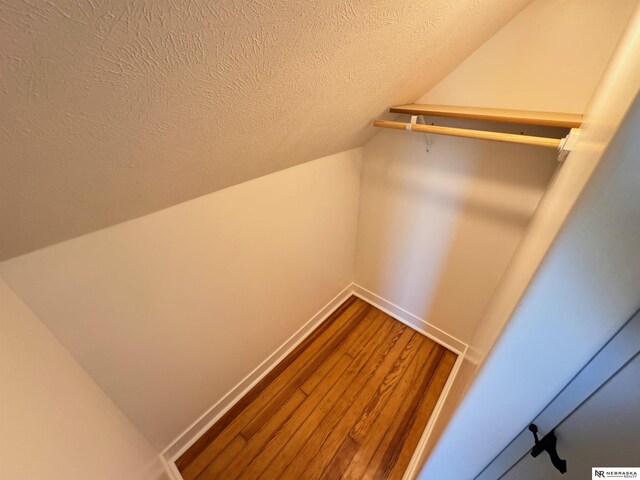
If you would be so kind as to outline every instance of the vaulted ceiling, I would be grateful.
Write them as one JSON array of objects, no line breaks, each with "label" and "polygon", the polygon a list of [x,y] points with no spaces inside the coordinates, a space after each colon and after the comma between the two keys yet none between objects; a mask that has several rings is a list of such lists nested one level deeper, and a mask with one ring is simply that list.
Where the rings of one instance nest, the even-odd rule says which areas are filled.
[{"label": "vaulted ceiling", "polygon": [[390,105],[414,101],[520,11],[531,0],[278,0],[195,0],[55,0],[45,1],[0,0],[0,259],[7,258],[136,217],[309,160],[364,144],[375,132],[368,124]]}]

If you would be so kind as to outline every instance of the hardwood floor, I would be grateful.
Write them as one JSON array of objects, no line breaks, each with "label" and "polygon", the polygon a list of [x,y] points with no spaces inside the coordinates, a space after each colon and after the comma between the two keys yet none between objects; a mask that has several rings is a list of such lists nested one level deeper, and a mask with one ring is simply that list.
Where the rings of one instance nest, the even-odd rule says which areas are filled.
[{"label": "hardwood floor", "polygon": [[351,297],[181,456],[176,463],[185,480],[236,479],[401,479],[456,360],[455,354],[356,297]]}]

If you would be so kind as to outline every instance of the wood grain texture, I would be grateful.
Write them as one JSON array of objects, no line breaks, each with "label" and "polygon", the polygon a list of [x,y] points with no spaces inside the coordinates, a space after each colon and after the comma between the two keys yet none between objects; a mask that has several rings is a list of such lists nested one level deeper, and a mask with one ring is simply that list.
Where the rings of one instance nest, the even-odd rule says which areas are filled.
[{"label": "wood grain texture", "polygon": [[258,414],[262,407],[261,401],[271,399],[285,386],[300,368],[315,355],[320,348],[327,343],[354,313],[365,306],[356,304],[355,297],[350,297],[321,325],[313,332],[281,362],[231,408],[176,461],[176,465],[186,480],[196,477],[251,419],[251,415]]},{"label": "wood grain texture", "polygon": [[456,359],[456,355],[361,300],[351,296],[326,322],[319,327],[184,453],[176,464],[185,480],[239,479],[400,478],[406,468]]},{"label": "wood grain texture", "polygon": [[242,451],[247,444],[246,440],[241,435],[237,435],[225,448],[218,456],[216,462],[211,462],[199,477],[206,478],[218,478],[222,476],[226,470],[228,466],[236,457],[240,455]]},{"label": "wood grain texture", "polygon": [[[282,427],[271,433],[267,430],[267,435],[271,435],[267,444],[256,444],[257,449],[247,449],[240,465],[243,468],[233,468],[226,471],[229,478],[237,478],[254,479],[271,461],[278,453],[291,436],[295,433],[310,415],[322,407],[323,400],[328,393],[336,390],[341,391],[344,387],[345,374],[350,362],[349,357],[343,356],[336,368],[332,369],[309,397],[303,402]],[[256,438],[260,437],[259,433]],[[253,445],[252,441],[248,442]]]},{"label": "wood grain texture", "polygon": [[[300,449],[304,448],[306,453],[311,452],[306,459],[311,458],[320,447],[325,436],[319,437],[316,431],[324,429],[330,429],[335,423],[334,417],[339,418],[343,410],[343,404],[353,401],[354,391],[358,391],[360,387],[366,383],[366,378],[361,369],[347,392],[342,397],[339,403],[333,405],[330,413],[318,419],[313,416],[291,437],[275,459],[271,462],[260,478],[279,478],[283,476],[283,471],[289,467],[293,461],[301,458]],[[385,321],[377,314],[372,320],[371,328],[376,330],[376,334],[352,365],[352,370],[358,367],[373,363],[377,364],[394,344],[405,329],[402,325],[394,325]],[[384,324],[379,328],[381,320]]]},{"label": "wood grain texture", "polygon": [[392,470],[396,465],[399,455],[404,449],[411,426],[414,422],[423,399],[434,394],[428,391],[444,353],[444,348],[438,347],[432,351],[419,376],[416,380],[419,384],[415,390],[398,409],[388,429],[377,448],[378,457],[373,459],[380,462],[370,461],[365,474],[372,478],[387,478]]},{"label": "wood grain texture", "polygon": [[[261,412],[252,419],[242,430],[243,437],[248,440],[260,427],[266,421],[274,414],[277,409],[290,395],[292,391],[301,386],[312,377],[315,372],[322,369],[322,367],[330,356],[340,345],[344,344],[347,339],[368,311],[370,307],[366,305],[359,309],[353,318],[345,315],[339,317],[336,322],[340,324],[339,328],[333,337],[322,346],[310,359],[303,367],[296,371],[291,367],[283,374],[293,373],[292,377],[267,405],[261,409]],[[308,350],[313,350],[315,342],[308,347]],[[341,321],[346,317],[346,321]]]},{"label": "wood grain texture", "polygon": [[[399,385],[393,392],[389,400],[372,426],[366,442],[362,442],[361,448],[357,450],[343,474],[343,478],[363,478],[364,472],[371,466],[374,455],[389,431],[395,432],[392,426],[410,406],[409,400],[416,390],[416,384],[419,384],[425,375],[429,376],[439,360],[440,352],[443,347],[433,344],[429,349],[421,348],[416,356],[403,374]],[[413,448],[409,456],[413,453]]]},{"label": "wood grain texture", "polygon": [[368,436],[372,425],[385,405],[387,405],[389,398],[406,370],[408,363],[412,360],[416,350],[420,342],[421,338],[416,332],[411,339],[381,383],[359,416],[349,435],[361,445]]},{"label": "wood grain texture", "polygon": [[[442,391],[446,383],[458,356],[450,351],[445,351],[439,363],[434,376],[429,385],[420,405],[416,410],[416,417],[408,432],[405,442],[409,445],[417,445],[424,431],[422,425],[426,425],[434,409]],[[389,471],[388,475],[381,477],[384,478],[401,480],[406,467],[410,461],[413,452],[403,447],[398,453],[398,458],[388,465]],[[378,472],[385,472],[385,467],[381,468],[373,465],[369,472],[372,479],[374,468]],[[395,430],[396,426],[392,425],[387,432]]]},{"label": "wood grain texture", "polygon": [[391,107],[390,112],[395,113],[456,118],[461,118],[533,125],[551,126],[569,128],[577,128],[581,126],[583,119],[583,114],[506,109],[475,107],[451,106],[437,105],[409,104],[400,106]]}]

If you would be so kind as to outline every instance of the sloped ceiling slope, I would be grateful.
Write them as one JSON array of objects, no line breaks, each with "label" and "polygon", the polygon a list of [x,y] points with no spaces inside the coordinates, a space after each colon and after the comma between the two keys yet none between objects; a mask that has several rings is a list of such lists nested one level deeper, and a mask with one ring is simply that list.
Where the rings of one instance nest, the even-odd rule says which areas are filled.
[{"label": "sloped ceiling slope", "polygon": [[0,258],[7,258],[142,215],[315,158],[362,145],[375,133],[368,123],[390,105],[413,101],[479,46],[524,7],[530,0],[379,0],[316,1],[300,0],[147,1],[61,0],[32,1],[0,0],[0,145],[1,151]]}]

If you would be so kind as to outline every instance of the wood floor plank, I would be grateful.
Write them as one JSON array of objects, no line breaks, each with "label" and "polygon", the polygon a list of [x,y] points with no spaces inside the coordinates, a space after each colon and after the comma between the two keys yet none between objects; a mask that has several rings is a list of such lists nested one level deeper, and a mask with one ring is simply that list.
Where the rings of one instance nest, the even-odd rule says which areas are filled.
[{"label": "wood floor plank", "polygon": [[244,480],[269,479],[299,480],[351,478],[401,479],[447,380],[457,356],[360,299],[351,297],[198,440],[176,463],[185,480],[239,479]]},{"label": "wood floor plank", "polygon": [[241,431],[244,438],[249,440],[266,420],[273,415],[277,409],[289,396],[294,389],[300,388],[340,345],[345,341],[360,322],[362,322],[367,313],[370,311],[371,307],[365,304],[361,308],[356,314],[351,321],[344,324],[341,329],[337,331],[333,338],[326,344],[298,371],[294,373],[292,377],[284,387],[274,396],[265,405],[261,410]]},{"label": "wood floor plank", "polygon": [[220,479],[225,477],[225,472],[228,466],[235,458],[241,454],[247,443],[245,439],[241,435],[237,435],[224,449],[216,458],[216,462],[212,462],[203,472],[198,475],[197,479]]},{"label": "wood floor plank", "polygon": [[377,420],[371,436],[354,455],[350,463],[344,472],[342,478],[347,479],[354,479],[367,478],[365,473],[372,463],[379,464],[383,453],[379,453],[379,459],[376,455],[381,449],[380,445],[389,437],[393,437],[400,419],[404,417],[405,413],[411,409],[411,399],[422,394],[420,387],[432,377],[439,363],[442,353],[442,347],[433,344],[427,355],[421,355],[404,374],[401,386],[394,393],[393,397]]},{"label": "wood floor plank", "polygon": [[377,323],[375,313],[371,318],[364,319],[352,328],[350,334],[340,346],[332,352],[332,354],[313,372],[301,386],[300,389],[308,395],[313,391],[327,373],[340,358],[343,354],[347,354],[352,358],[356,358],[352,355],[349,355],[349,352],[353,351],[353,346],[366,342],[374,335]]},{"label": "wood floor plank", "polygon": [[[344,465],[343,474],[351,465],[352,473],[356,471],[360,474],[352,474],[345,478],[360,478],[376,448],[377,444],[381,441],[387,426],[398,413],[398,409],[412,388],[412,383],[418,376],[417,372],[423,365],[428,355],[429,349],[435,345],[432,341],[420,335],[416,335],[413,339],[418,339],[421,348],[415,350],[410,347],[404,350],[381,384],[387,383],[392,379],[395,384],[392,394],[383,402],[379,400],[385,397],[373,394],[372,399],[378,414],[371,416],[371,404],[366,406],[355,419],[347,413],[341,420],[341,424],[336,425],[331,435],[342,434],[348,430],[350,422],[354,424],[349,436],[355,431],[363,434],[358,441],[360,446],[351,456],[351,461]],[[372,422],[367,425],[366,431],[357,429],[360,419],[365,419]],[[320,478],[327,478],[327,470],[325,469]],[[354,465],[360,467],[356,470],[353,469]],[[379,385],[377,393],[381,390]],[[397,377],[399,371],[401,377]],[[313,460],[318,462],[318,458]]]},{"label": "wood floor plank", "polygon": [[361,445],[364,442],[369,433],[371,426],[386,403],[406,369],[408,364],[412,361],[413,356],[416,352],[418,346],[421,346],[423,337],[419,335],[415,334],[400,355],[389,372],[388,372],[363,410],[357,418],[355,424],[348,435]]},{"label": "wood floor plank", "polygon": [[399,454],[405,446],[410,428],[418,413],[418,409],[424,397],[429,395],[428,387],[432,383],[444,353],[442,347],[439,347],[437,363],[435,361],[435,367],[431,366],[429,374],[423,376],[422,383],[416,391],[416,392],[406,405],[402,412],[395,418],[392,424],[387,431],[365,473],[371,476],[371,478],[382,479],[387,478],[390,473],[397,465]]},{"label": "wood floor plank", "polygon": [[344,478],[361,478],[375,452],[391,424],[397,416],[402,414],[403,410],[416,387],[416,385],[425,373],[425,363],[436,361],[431,359],[437,347],[435,343],[425,338],[425,348],[421,348],[404,373],[396,388],[377,418],[371,426],[371,431],[366,440],[353,456],[352,460],[343,473]]},{"label": "wood floor plank", "polygon": [[298,408],[277,431],[273,432],[267,437],[260,432],[249,441],[244,456],[227,469],[228,478],[247,478],[252,479],[256,478],[255,470],[261,471],[276,454],[324,398],[328,392],[344,381],[345,374],[352,362],[350,357],[343,355],[337,365],[329,372],[314,391],[300,404]]},{"label": "wood floor plank", "polygon": [[344,437],[352,427],[358,415],[364,408],[367,402],[403,350],[416,333],[409,329],[405,329],[398,340],[389,352],[376,367],[369,380],[353,399],[345,397],[331,412],[331,418],[325,418],[297,455],[284,471],[281,478],[299,478],[312,479],[319,478],[327,465],[339,447]]},{"label": "wood floor plank", "polygon": [[[340,380],[336,382],[311,412],[304,411],[296,423],[292,421],[290,426],[279,435],[252,463],[239,478],[249,480],[258,479],[262,473],[267,478],[279,478],[274,474],[273,469],[286,466],[297,450],[302,445],[313,430],[327,413],[334,408],[335,403],[344,395],[345,390],[349,388],[352,384],[371,354],[371,352],[363,352],[361,357],[353,359],[345,354],[344,358],[352,361]],[[265,474],[264,472],[269,466],[273,470]],[[276,464],[271,465],[272,461]]]},{"label": "wood floor plank", "polygon": [[[423,398],[414,422],[407,436],[405,447],[400,450],[397,460],[392,468],[386,478],[396,480],[400,480],[403,476],[408,466],[416,446],[420,440],[430,417],[441,394],[457,359],[457,355],[450,351],[445,351],[431,382],[427,392]],[[372,475],[368,478],[373,478],[373,466],[368,472]],[[385,471],[384,467],[377,470]]]},{"label": "wood floor plank", "polygon": [[[346,329],[366,310],[370,308],[366,303],[355,297],[350,297],[336,313],[310,335],[310,341],[305,340],[284,360],[206,432],[180,459],[185,459],[179,468],[184,480],[193,480],[247,424],[256,418],[264,408],[277,398],[280,404],[287,398],[281,392],[285,387],[291,393],[294,381],[301,370],[316,358],[321,351]],[[191,449],[196,450],[196,454],[191,453]],[[206,443],[201,442],[206,437]]]},{"label": "wood floor plank", "polygon": [[373,335],[377,333],[377,329],[381,327],[385,322],[386,314],[374,308],[369,314],[367,323],[365,322],[368,331],[367,334],[355,337],[351,343],[346,353],[348,355],[352,358],[356,358],[361,351],[366,347]]},{"label": "wood floor plank", "polygon": [[322,475],[322,478],[331,479],[339,479],[350,463],[355,454],[361,446],[359,443],[354,440],[351,436],[347,435],[343,442],[325,469]]},{"label": "wood floor plank", "polygon": [[268,386],[272,386],[275,379],[293,363],[301,361],[302,354],[307,351],[309,346],[315,343],[322,342],[322,337],[335,326],[337,320],[344,317],[351,307],[358,304],[358,297],[351,296],[324,322],[317,328],[264,378],[246,395],[238,402],[176,460],[175,465],[181,472],[185,480],[192,480],[184,476],[183,470],[195,460],[209,445],[212,439],[215,439],[223,429],[230,424],[247,405],[251,404],[255,397],[265,390]]},{"label": "wood floor plank", "polygon": [[[224,478],[234,478],[238,475],[233,473],[241,471],[245,464],[251,460],[250,455],[258,452],[290,417],[297,412],[298,407],[307,399],[306,395],[301,390],[296,389],[282,406],[269,420],[264,423],[254,437],[247,441],[244,449],[228,462],[224,470]],[[207,475],[207,471],[217,462],[219,455],[214,462],[210,463],[208,467],[197,477],[197,480],[213,480],[217,477],[211,477]]]}]

